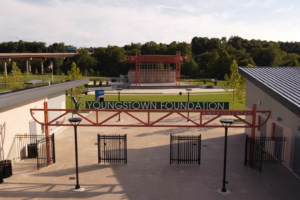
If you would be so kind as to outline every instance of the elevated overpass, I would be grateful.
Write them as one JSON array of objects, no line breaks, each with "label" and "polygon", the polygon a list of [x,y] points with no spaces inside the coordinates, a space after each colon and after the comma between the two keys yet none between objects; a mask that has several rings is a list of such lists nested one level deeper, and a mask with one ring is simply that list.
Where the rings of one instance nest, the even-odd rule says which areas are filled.
[{"label": "elevated overpass", "polygon": [[[44,71],[43,63],[45,60],[57,57],[68,58],[73,57],[78,53],[0,53],[0,62],[3,62],[4,64],[4,72],[6,76],[7,74],[7,62],[9,62],[15,60],[25,60],[26,62],[26,68],[27,74],[30,70],[29,69],[29,62],[32,61],[41,61],[41,71],[43,75]],[[89,53],[90,55],[93,53]],[[52,65],[53,67],[53,62]]]}]

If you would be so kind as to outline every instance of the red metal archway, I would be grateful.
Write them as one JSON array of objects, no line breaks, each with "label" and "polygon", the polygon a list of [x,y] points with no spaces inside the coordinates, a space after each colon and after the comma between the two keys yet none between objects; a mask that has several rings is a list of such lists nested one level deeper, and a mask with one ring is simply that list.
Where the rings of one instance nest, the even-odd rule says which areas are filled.
[{"label": "red metal archway", "polygon": [[[253,107],[252,110],[133,110],[118,110],[96,109],[80,109],[83,111],[94,112],[96,116],[96,120],[94,121],[78,113],[76,114],[86,120],[86,122],[81,122],[78,126],[93,126],[118,127],[190,127],[194,127],[198,128],[207,127],[213,128],[224,127],[221,125],[216,125],[208,124],[220,117],[226,115],[230,115],[240,120],[246,124],[244,125],[233,125],[229,128],[251,128],[251,138],[255,138],[255,128],[258,128],[266,123],[269,119],[271,115],[271,111],[267,110],[256,110],[256,103],[253,103]],[[49,126],[74,126],[71,124],[56,124],[55,122],[69,113],[75,113],[77,109],[48,109],[48,103],[44,101],[44,109],[30,109],[31,115],[36,122],[40,124],[45,126],[45,132],[46,138],[49,138]],[[157,124],[172,114],[177,114],[183,118],[188,120],[192,122],[192,124],[181,125],[177,124]],[[142,124],[130,123],[132,124],[121,124],[118,122],[112,122],[108,123],[108,121],[114,117],[118,116],[121,112],[135,119]],[[256,117],[257,113],[263,113],[268,115],[264,122],[256,125]],[[188,117],[187,117],[182,113],[187,113],[186,112],[199,114],[199,122],[197,122]],[[49,122],[48,117],[49,112],[65,112]],[[40,112],[44,112],[44,123],[37,120],[34,116],[34,112]],[[99,112],[112,112],[113,114],[109,117],[103,120],[99,120]],[[160,113],[166,113],[164,116],[152,122],[151,121],[151,113]],[[134,113],[142,113],[147,113],[147,120],[145,121],[140,119],[136,116],[134,116]],[[47,160],[48,166],[50,163],[50,147],[49,140],[47,140]],[[248,122],[239,116],[252,116],[252,123]],[[207,115],[214,116],[213,118],[203,123],[203,116]],[[253,162],[253,155],[250,155],[250,166]],[[254,152],[254,147],[252,144],[250,152]]]},{"label": "red metal archway", "polygon": [[191,59],[191,56],[181,56],[181,51],[176,51],[176,55],[141,55],[140,51],[136,51],[136,55],[134,56],[125,56],[126,59],[132,63],[135,63],[136,69],[136,74],[135,72],[136,80],[136,85],[140,85],[141,81],[141,69],[140,67],[141,63],[160,63],[164,64],[169,63],[175,63],[176,65],[176,81],[175,79],[176,84],[180,85],[180,79],[181,65],[181,61],[187,61]]}]

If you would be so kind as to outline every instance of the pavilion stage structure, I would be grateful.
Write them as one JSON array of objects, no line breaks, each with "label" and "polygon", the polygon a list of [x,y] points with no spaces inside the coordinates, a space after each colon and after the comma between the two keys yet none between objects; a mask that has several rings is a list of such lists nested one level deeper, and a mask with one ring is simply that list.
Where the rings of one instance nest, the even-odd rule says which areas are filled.
[{"label": "pavilion stage structure", "polygon": [[[140,86],[142,82],[143,83],[175,83],[176,85],[180,85],[180,81],[181,61],[187,61],[192,58],[189,56],[181,56],[181,51],[176,51],[176,55],[141,55],[140,51],[136,51],[136,56],[126,56],[126,59],[132,63],[135,63],[135,70],[129,70],[128,75],[128,83],[135,83]],[[171,68],[170,64],[175,64],[177,68],[173,69]]]}]

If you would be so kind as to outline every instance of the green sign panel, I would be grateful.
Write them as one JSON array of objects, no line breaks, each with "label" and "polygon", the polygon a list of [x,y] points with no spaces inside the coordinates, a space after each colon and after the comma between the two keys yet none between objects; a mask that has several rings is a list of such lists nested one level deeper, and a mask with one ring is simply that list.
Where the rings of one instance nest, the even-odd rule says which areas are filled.
[{"label": "green sign panel", "polygon": [[229,102],[122,102],[92,101],[86,101],[86,109],[134,109],[141,110],[146,109],[171,110],[177,110],[175,109],[182,110],[228,110],[229,108]]}]

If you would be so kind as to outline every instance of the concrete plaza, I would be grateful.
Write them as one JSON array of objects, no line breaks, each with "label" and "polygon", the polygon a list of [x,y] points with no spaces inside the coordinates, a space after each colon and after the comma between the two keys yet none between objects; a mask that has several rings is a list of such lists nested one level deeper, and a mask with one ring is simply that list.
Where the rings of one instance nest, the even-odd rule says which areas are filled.
[{"label": "concrete plaza", "polygon": [[[76,180],[69,180],[70,177],[75,177],[74,127],[61,128],[55,135],[56,139],[56,163],[37,171],[36,163],[26,162],[19,162],[13,166],[13,176],[4,180],[4,183],[0,185],[0,199],[92,199],[115,200],[119,199],[138,200],[162,200],[231,199],[242,200],[253,199],[275,200],[286,199],[299,199],[300,193],[300,180],[282,165],[263,165],[262,174],[244,165],[244,158],[245,138],[244,129],[238,128],[229,128],[227,167],[227,180],[229,184],[225,186],[230,190],[230,194],[224,195],[217,192],[222,185],[224,146],[224,128],[152,128],[106,127],[78,127],[79,166],[79,181],[81,186],[86,189],[82,192],[74,192],[70,190],[76,184]],[[170,134],[185,135],[202,135],[202,142],[201,165],[194,164],[184,165],[169,164],[170,154]],[[128,164],[97,164],[97,133],[104,134],[128,134]],[[172,115],[164,120],[169,123],[184,124],[188,122],[181,117]],[[121,117],[124,124],[134,119],[127,117],[123,113]],[[90,113],[87,117],[94,119],[96,113]],[[103,113],[101,117],[106,118],[109,113]],[[191,119],[196,119],[197,115],[191,115]],[[141,112],[139,118],[145,118]],[[117,116],[111,120],[117,122]],[[218,119],[212,123],[219,123]]]}]

